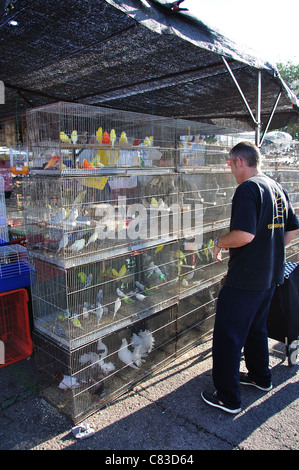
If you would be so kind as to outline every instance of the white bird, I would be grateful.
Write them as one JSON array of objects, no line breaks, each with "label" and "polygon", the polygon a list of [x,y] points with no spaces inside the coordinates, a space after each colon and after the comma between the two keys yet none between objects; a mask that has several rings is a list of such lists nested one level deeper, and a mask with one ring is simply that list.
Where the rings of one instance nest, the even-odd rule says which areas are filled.
[{"label": "white bird", "polygon": [[141,348],[140,351],[141,357],[145,357],[148,353],[152,351],[154,343],[154,338],[152,334],[149,330],[143,330],[145,331],[140,331],[138,334],[134,333],[133,334],[131,338],[131,343],[134,349],[138,346],[142,347]]},{"label": "white bird", "polygon": [[133,356],[133,352],[129,350],[127,341],[124,337],[122,340],[122,343],[120,348],[118,351],[118,356],[121,361],[126,364],[135,369],[139,369],[138,368],[133,362],[137,359]]},{"label": "white bird", "polygon": [[68,238],[68,233],[65,233],[60,241],[59,246],[57,252],[58,254],[62,248],[66,248],[66,247],[68,244],[69,239]]},{"label": "white bird", "polygon": [[118,297],[115,302],[114,308],[114,312],[113,319],[115,318],[116,314],[120,308],[121,306],[121,299]]},{"label": "white bird", "polygon": [[141,301],[143,301],[146,297],[146,296],[140,293],[136,292],[134,294],[137,299]]},{"label": "white bird", "polygon": [[97,319],[97,325],[99,328],[99,324],[103,315],[103,308],[101,304],[99,303],[98,303],[95,310],[94,311],[95,315],[96,313]]},{"label": "white bird", "polygon": [[100,353],[100,356],[102,359],[106,357],[108,353],[108,349],[106,345],[105,345],[101,339],[98,340],[97,350],[100,351],[104,351]]},{"label": "white bird", "polygon": [[106,375],[110,372],[111,372],[116,369],[115,368],[114,364],[111,362],[106,363],[108,362],[101,361],[100,365],[102,372]]},{"label": "white bird", "polygon": [[89,352],[91,353],[86,353],[81,355],[79,359],[79,363],[82,364],[92,363],[91,364],[98,362],[100,359],[100,358],[98,354],[94,352]]},{"label": "white bird", "polygon": [[125,298],[126,296],[118,287],[116,290],[117,295],[122,298]]},{"label": "white bird", "polygon": [[85,239],[83,238],[81,239],[76,241],[71,245],[70,249],[75,252],[81,251],[84,248],[85,244]]},{"label": "white bird", "polygon": [[95,242],[98,238],[98,232],[94,232],[90,237],[87,242],[86,247],[90,244]]},{"label": "white bird", "polygon": [[64,375],[61,381],[58,386],[61,389],[65,390],[69,388],[76,388],[80,386],[80,385],[76,378],[70,376]]}]

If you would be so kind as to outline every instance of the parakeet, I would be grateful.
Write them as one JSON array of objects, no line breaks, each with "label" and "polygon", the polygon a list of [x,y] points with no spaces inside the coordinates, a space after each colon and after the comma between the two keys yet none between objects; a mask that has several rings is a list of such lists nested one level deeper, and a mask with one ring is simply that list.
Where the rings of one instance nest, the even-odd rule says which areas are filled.
[{"label": "parakeet", "polygon": [[151,198],[151,202],[150,204],[154,207],[158,208],[159,206],[159,204],[155,197],[153,197]]},{"label": "parakeet", "polygon": [[83,329],[82,328],[81,323],[78,318],[74,318],[72,322],[75,327]]},{"label": "parakeet", "polygon": [[143,301],[146,297],[146,296],[140,293],[137,292],[134,294],[137,299],[141,301]]},{"label": "parakeet", "polygon": [[65,208],[61,208],[58,212],[54,218],[54,220],[53,220],[55,224],[59,224],[61,222],[66,218],[67,214],[67,210]]},{"label": "parakeet", "polygon": [[113,319],[114,319],[117,313],[121,306],[121,299],[118,297],[115,302],[114,307],[114,312]]},{"label": "parakeet", "polygon": [[102,143],[102,136],[103,134],[102,127],[99,127],[97,131],[96,132],[96,139],[98,143]]},{"label": "parakeet", "polygon": [[84,200],[85,196],[87,191],[85,190],[84,190],[80,192],[75,199],[72,204],[72,206],[79,204]]},{"label": "parakeet", "polygon": [[85,288],[89,287],[92,283],[93,278],[93,274],[91,272],[87,277],[84,284],[84,288]]},{"label": "parakeet", "polygon": [[120,349],[118,351],[118,356],[121,361],[126,364],[135,369],[138,369],[138,367],[133,363],[136,359],[136,352],[134,357],[132,350],[131,352],[128,347],[128,343],[126,339],[124,338],[123,337],[122,342]]},{"label": "parakeet", "polygon": [[103,315],[103,308],[101,304],[99,303],[98,303],[95,310],[94,311],[95,315],[96,313],[97,319],[97,325],[99,328],[99,324]]},{"label": "parakeet", "polygon": [[62,130],[60,133],[60,138],[63,143],[71,143],[71,141],[68,135],[63,132]]},{"label": "parakeet", "polygon": [[116,290],[117,295],[121,298],[123,298],[126,303],[132,303],[135,301],[129,297],[125,294],[118,288]]},{"label": "parakeet", "polygon": [[73,144],[76,144],[78,140],[78,137],[77,130],[73,130],[71,136],[71,140]]},{"label": "parakeet", "polygon": [[121,268],[119,272],[117,272],[113,267],[112,270],[112,274],[116,277],[120,279],[125,276],[125,275],[127,271],[126,265],[124,264]]},{"label": "parakeet", "polygon": [[102,289],[100,289],[97,294],[96,303],[101,303],[101,302],[103,298],[103,293]]},{"label": "parakeet", "polygon": [[145,137],[143,144],[143,145],[148,146],[150,146],[150,139],[147,137]]},{"label": "parakeet", "polygon": [[71,245],[70,249],[75,252],[81,251],[84,248],[85,244],[85,239],[83,238],[81,239],[76,241]]},{"label": "parakeet", "polygon": [[68,233],[65,233],[60,241],[59,246],[57,252],[58,254],[62,248],[66,248],[66,247],[68,244],[69,239],[68,238]]},{"label": "parakeet", "polygon": [[98,236],[98,232],[94,232],[90,237],[87,242],[86,245],[86,247],[90,244],[95,242],[97,240]]},{"label": "parakeet", "polygon": [[163,249],[164,245],[159,245],[155,250],[154,255],[155,253],[155,255]]},{"label": "parakeet", "polygon": [[76,208],[74,208],[66,218],[67,222],[74,222],[77,218],[79,214],[78,209]]}]

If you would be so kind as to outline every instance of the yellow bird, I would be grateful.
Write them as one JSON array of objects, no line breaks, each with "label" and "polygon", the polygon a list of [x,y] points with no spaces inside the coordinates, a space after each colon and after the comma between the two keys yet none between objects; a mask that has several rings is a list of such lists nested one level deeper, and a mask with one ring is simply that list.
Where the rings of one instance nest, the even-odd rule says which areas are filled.
[{"label": "yellow bird", "polygon": [[114,129],[112,129],[110,133],[110,140],[112,144],[112,147],[114,147],[114,144],[116,140],[116,134]]},{"label": "yellow bird", "polygon": [[128,142],[127,137],[125,132],[122,132],[119,140],[119,143],[126,143]]},{"label": "yellow bird", "polygon": [[73,131],[71,135],[71,140],[73,144],[76,144],[78,140],[78,137],[77,130],[73,130]]},{"label": "yellow bird", "polygon": [[62,130],[60,133],[60,138],[63,143],[71,143],[71,141],[67,134],[65,134]]},{"label": "yellow bird", "polygon": [[145,137],[143,145],[144,144],[146,146],[150,146],[150,141],[149,137]]},{"label": "yellow bird", "polygon": [[99,127],[97,131],[96,132],[96,139],[98,143],[102,143],[102,138],[103,134],[102,127]]}]

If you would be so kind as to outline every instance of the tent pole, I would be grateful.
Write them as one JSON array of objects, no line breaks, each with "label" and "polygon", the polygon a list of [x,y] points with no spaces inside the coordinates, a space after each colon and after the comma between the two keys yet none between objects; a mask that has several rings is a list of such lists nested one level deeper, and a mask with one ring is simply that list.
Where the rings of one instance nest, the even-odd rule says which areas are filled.
[{"label": "tent pole", "polygon": [[262,146],[264,140],[269,127],[272,120],[274,114],[279,101],[282,94],[282,91],[280,91],[277,97],[269,118],[265,129],[263,133],[263,135],[260,144]]},{"label": "tent pole", "polygon": [[256,108],[255,137],[255,143],[257,147],[261,147],[261,70],[257,70],[257,99]]},{"label": "tent pole", "polygon": [[221,56],[224,63],[227,69],[237,88],[242,98],[251,117],[255,125],[257,125],[257,122],[247,101],[243,92],[242,91],[240,86],[229,65],[224,56]]}]

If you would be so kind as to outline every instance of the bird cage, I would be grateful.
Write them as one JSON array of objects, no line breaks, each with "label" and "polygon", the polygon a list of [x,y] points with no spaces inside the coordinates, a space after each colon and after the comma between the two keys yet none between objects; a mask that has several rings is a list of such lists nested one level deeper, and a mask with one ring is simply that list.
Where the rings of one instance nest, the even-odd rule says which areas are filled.
[{"label": "bird cage", "polygon": [[28,147],[22,148],[24,147],[18,147],[12,148],[11,146],[10,151],[10,169],[13,175],[17,176],[18,175],[27,175],[29,170],[29,156]]},{"label": "bird cage", "polygon": [[3,292],[23,287],[31,286],[31,275],[34,275],[29,263],[26,248],[18,244],[8,245],[0,246],[0,292]]},{"label": "bird cage", "polygon": [[[228,149],[216,135],[226,129],[189,121],[170,119],[71,103],[57,103],[28,111],[27,126],[33,157],[33,167],[24,188],[24,210],[26,230],[26,244],[35,275],[31,288],[37,363],[44,396],[76,422],[121,394],[147,374],[200,341],[212,330],[220,282],[226,272],[229,253],[224,251],[222,264],[213,259],[213,240],[229,230],[231,203],[236,184],[228,164]],[[270,168],[272,177],[285,181],[292,201],[298,210],[298,175],[288,169],[276,173]],[[148,338],[154,338],[154,347],[139,358],[134,340],[140,341],[140,332],[147,331]],[[287,249],[287,256],[295,256],[298,252],[298,238]]]},{"label": "bird cage", "polygon": [[29,111],[27,115],[28,137],[33,153],[33,167],[50,171],[54,169],[64,170],[71,169],[96,170],[115,167],[138,167],[159,166],[159,162],[164,159],[161,148],[173,148],[175,137],[175,130],[172,122],[160,117],[78,104],[60,102]]},{"label": "bird cage", "polygon": [[176,354],[176,328],[175,324],[176,308],[171,307],[141,320],[132,322],[128,327],[119,329],[112,334],[105,335],[71,352],[38,331],[34,331],[35,350],[37,361],[37,371],[42,395],[76,424],[90,414],[108,404],[127,391],[134,383],[169,361]]},{"label": "bird cage", "polygon": [[5,191],[5,183],[4,179],[1,175],[0,178],[0,244],[2,244],[8,242],[9,240],[7,221],[6,214]]}]

